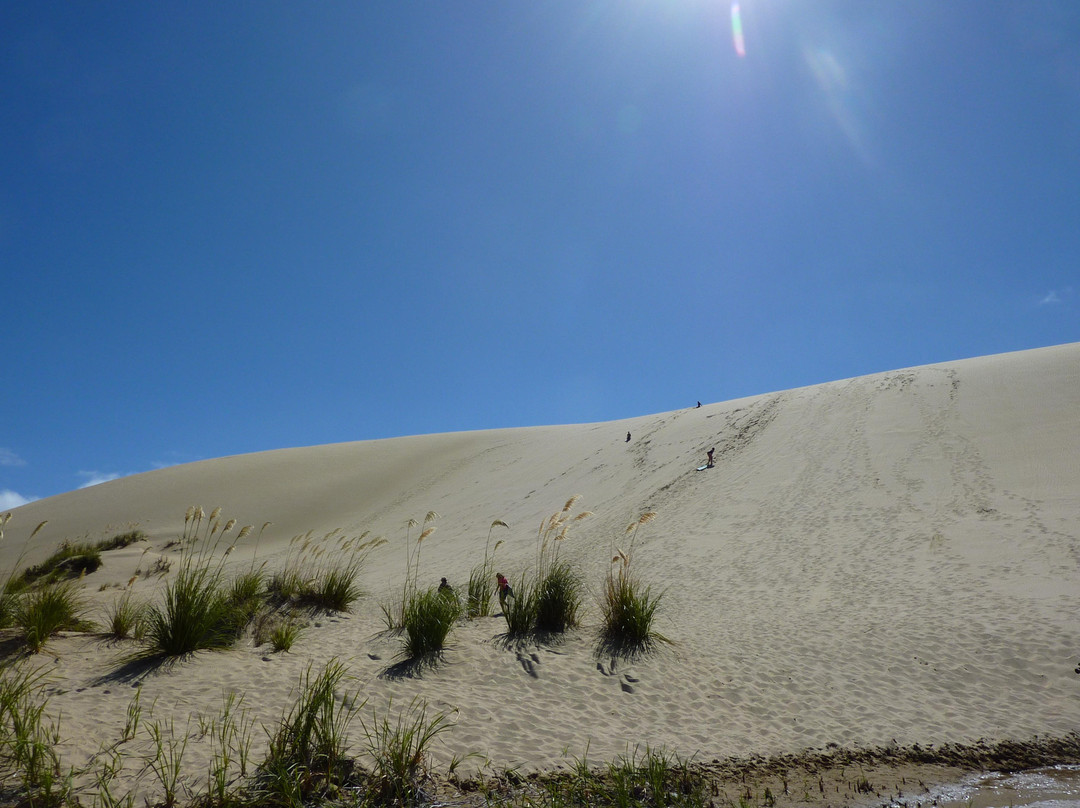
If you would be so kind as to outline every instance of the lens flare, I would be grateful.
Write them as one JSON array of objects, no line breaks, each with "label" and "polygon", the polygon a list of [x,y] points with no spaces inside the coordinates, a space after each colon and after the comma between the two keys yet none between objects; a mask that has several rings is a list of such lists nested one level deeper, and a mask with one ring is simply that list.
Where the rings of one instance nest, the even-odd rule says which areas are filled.
[{"label": "lens flare", "polygon": [[745,46],[742,27],[739,3],[736,2],[731,5],[731,15],[734,47],[736,52],[739,57],[745,57]]}]

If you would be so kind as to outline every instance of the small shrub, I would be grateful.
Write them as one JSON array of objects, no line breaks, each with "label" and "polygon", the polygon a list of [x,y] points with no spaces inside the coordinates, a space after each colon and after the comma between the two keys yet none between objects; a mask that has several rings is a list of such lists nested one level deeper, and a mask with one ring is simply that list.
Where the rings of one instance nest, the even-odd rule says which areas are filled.
[{"label": "small shrub", "polygon": [[451,593],[440,592],[436,587],[424,591],[412,593],[406,603],[403,621],[403,631],[404,654],[407,659],[420,662],[434,662],[444,649],[446,639],[454,623],[462,614],[462,608],[459,600]]},{"label": "small shrub", "polygon": [[71,583],[59,583],[48,585],[23,595],[15,607],[15,622],[22,629],[24,639],[31,652],[37,653],[49,638],[58,631],[82,629],[88,627],[81,618],[84,608],[75,585]]}]

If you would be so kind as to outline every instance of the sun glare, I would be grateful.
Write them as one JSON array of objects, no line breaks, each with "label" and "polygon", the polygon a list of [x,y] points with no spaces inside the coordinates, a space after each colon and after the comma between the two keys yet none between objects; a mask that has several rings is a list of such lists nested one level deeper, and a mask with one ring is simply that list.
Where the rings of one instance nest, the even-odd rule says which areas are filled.
[{"label": "sun glare", "polygon": [[742,28],[741,16],[739,3],[736,2],[731,5],[731,13],[733,40],[734,47],[736,52],[739,57],[745,57],[745,45]]}]

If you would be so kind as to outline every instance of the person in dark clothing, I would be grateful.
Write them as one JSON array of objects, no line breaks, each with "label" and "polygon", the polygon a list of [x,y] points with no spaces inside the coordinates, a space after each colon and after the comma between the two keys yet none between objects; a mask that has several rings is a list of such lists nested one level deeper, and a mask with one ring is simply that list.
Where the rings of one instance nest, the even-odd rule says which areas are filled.
[{"label": "person in dark clothing", "polygon": [[715,448],[711,448],[707,453],[707,467],[711,469],[714,465],[714,454]]}]

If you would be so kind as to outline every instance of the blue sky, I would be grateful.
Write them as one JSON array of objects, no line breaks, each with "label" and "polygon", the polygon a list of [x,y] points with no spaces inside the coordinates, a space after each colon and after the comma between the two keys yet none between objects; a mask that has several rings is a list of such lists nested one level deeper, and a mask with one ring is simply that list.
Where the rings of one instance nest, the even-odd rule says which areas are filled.
[{"label": "blue sky", "polygon": [[165,465],[262,450],[433,432],[611,420],[911,366],[1080,340],[1080,3],[957,0],[742,0],[738,9],[746,55],[736,53],[731,3],[690,0],[383,2],[48,2],[0,4],[0,363],[0,508]]}]

